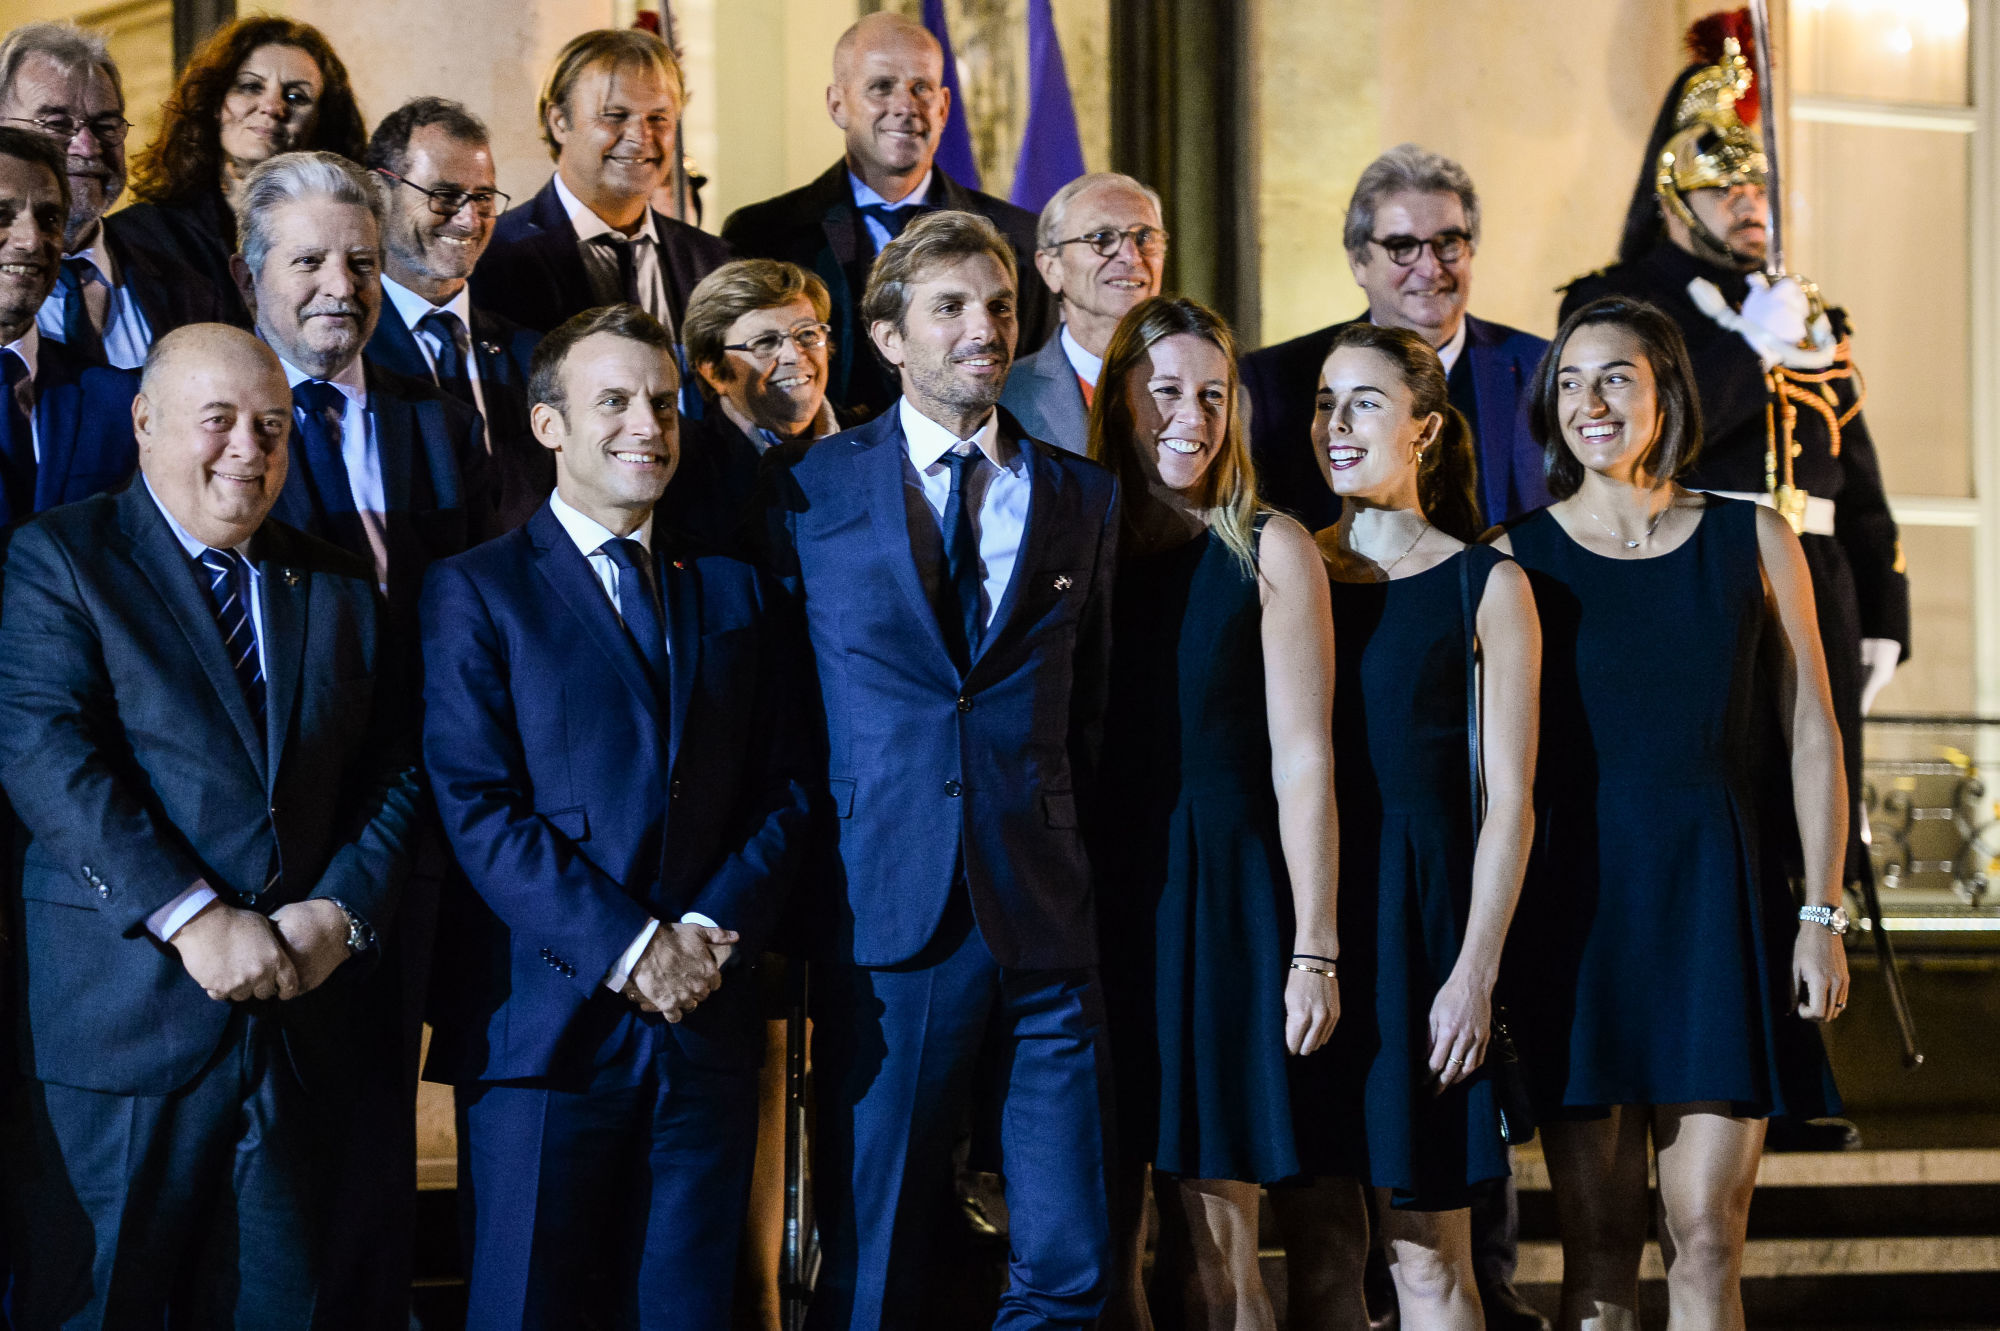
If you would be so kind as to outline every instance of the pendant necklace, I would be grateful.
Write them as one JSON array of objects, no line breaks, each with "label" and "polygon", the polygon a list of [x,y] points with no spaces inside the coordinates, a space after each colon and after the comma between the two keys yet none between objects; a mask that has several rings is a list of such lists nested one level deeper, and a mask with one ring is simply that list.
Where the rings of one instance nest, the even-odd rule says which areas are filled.
[{"label": "pendant necklace", "polygon": [[1417,546],[1428,533],[1432,526],[1425,518],[1419,531],[1408,547],[1393,561],[1382,570],[1382,580],[1387,581],[1391,572],[1412,553]]},{"label": "pendant necklace", "polygon": [[1586,508],[1586,512],[1627,549],[1637,549],[1645,542],[1650,540],[1666,515],[1673,510],[1674,504],[1671,497],[1669,503],[1655,515],[1641,538],[1628,540],[1614,527],[1603,519],[1593,511]]}]

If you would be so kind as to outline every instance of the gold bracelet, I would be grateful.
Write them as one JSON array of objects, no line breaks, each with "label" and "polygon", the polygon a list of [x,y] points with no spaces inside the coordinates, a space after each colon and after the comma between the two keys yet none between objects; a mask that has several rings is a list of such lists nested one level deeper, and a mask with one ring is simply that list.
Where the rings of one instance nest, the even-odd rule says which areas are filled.
[{"label": "gold bracelet", "polygon": [[1323,976],[1327,978],[1336,978],[1336,972],[1332,967],[1325,968],[1303,964],[1297,961],[1290,962],[1290,969]]}]

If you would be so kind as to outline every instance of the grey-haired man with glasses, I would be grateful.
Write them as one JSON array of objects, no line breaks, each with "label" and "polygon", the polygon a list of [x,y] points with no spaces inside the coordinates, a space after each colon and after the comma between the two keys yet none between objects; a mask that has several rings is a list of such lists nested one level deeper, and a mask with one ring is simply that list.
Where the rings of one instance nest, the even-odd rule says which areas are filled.
[{"label": "grey-haired man with glasses", "polygon": [[1044,208],[1038,221],[1035,263],[1043,281],[1058,301],[1063,319],[1059,330],[1040,350],[1017,361],[1000,401],[1029,435],[1079,453],[1087,452],[1088,413],[1111,336],[1127,310],[1160,291],[1168,241],[1157,192],[1131,177],[1112,171],[1081,176],[1058,191]]},{"label": "grey-haired man with glasses", "polygon": [[119,72],[101,35],[67,22],[36,22],[16,28],[0,39],[0,124],[43,134],[63,147],[71,201],[65,227],[63,259],[55,288],[36,315],[41,337],[59,342],[87,363],[137,370],[155,339],[186,323],[225,320],[229,314],[207,286],[177,262],[113,238],[100,222],[126,186],[126,145],[130,129]]}]

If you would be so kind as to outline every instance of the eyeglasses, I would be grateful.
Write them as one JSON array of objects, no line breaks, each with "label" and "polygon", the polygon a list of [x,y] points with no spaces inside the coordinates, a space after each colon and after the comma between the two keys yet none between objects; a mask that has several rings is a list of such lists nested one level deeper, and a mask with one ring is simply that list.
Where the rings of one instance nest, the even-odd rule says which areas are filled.
[{"label": "eyeglasses", "polygon": [[124,143],[132,124],[120,114],[110,113],[82,120],[61,113],[38,118],[18,117],[0,117],[10,122],[33,126],[67,144],[87,127],[98,141],[105,146],[115,146]]},{"label": "eyeglasses", "polygon": [[1472,239],[1465,231],[1448,229],[1428,238],[1421,238],[1405,235],[1395,235],[1387,237],[1370,237],[1371,243],[1381,246],[1395,265],[1408,268],[1417,262],[1427,245],[1440,264],[1455,263],[1473,249]]},{"label": "eyeglasses", "polygon": [[744,352],[761,361],[774,361],[779,354],[788,340],[802,352],[815,352],[829,343],[830,326],[821,322],[799,326],[789,331],[774,331],[762,334],[744,343],[724,345],[724,350]]},{"label": "eyeglasses", "polygon": [[425,195],[432,214],[440,218],[452,218],[470,202],[477,216],[491,218],[505,210],[510,200],[509,196],[496,190],[482,190],[468,191],[445,188],[430,189],[416,184],[387,169],[376,168],[377,173]]},{"label": "eyeglasses", "polygon": [[1112,258],[1119,253],[1127,239],[1131,240],[1140,256],[1155,259],[1164,253],[1170,235],[1164,230],[1148,226],[1138,226],[1122,230],[1107,228],[1095,230],[1080,236],[1054,242],[1045,248],[1058,251],[1064,246],[1081,243],[1088,246],[1101,257]]}]

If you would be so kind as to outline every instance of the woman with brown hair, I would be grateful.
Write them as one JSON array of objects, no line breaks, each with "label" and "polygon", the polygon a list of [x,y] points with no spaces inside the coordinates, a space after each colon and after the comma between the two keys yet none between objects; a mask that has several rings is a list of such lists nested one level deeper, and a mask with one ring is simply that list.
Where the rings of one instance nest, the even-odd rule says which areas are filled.
[{"label": "woman with brown hair", "polygon": [[227,261],[237,247],[235,211],[243,179],[259,163],[287,151],[323,150],[361,161],[367,136],[345,67],[323,34],[312,26],[276,16],[241,18],[219,29],[193,54],[164,105],[161,132],[133,161],[130,184],[138,202],[108,217],[107,224],[125,243],[152,250],[187,267],[214,286],[228,308],[241,311],[241,299]]},{"label": "woman with brown hair", "polygon": [[1162,1228],[1157,1271],[1186,1307],[1186,1325],[1270,1329],[1274,1317],[1257,1265],[1259,1185],[1297,1174],[1285,1057],[1320,1048],[1338,1021],[1335,820],[1330,714],[1334,642],[1325,575],[1310,535],[1292,519],[1260,510],[1239,413],[1235,339],[1218,316],[1191,300],[1152,297],[1127,312],[1111,339],[1090,420],[1090,455],[1120,476],[1122,509],[1109,702],[1099,788],[1108,807],[1089,825],[1103,829],[1094,853],[1121,1147],[1114,1157],[1113,1208],[1120,1285],[1104,1325],[1150,1326],[1139,1270],[1146,1165],[1153,1167]]}]

